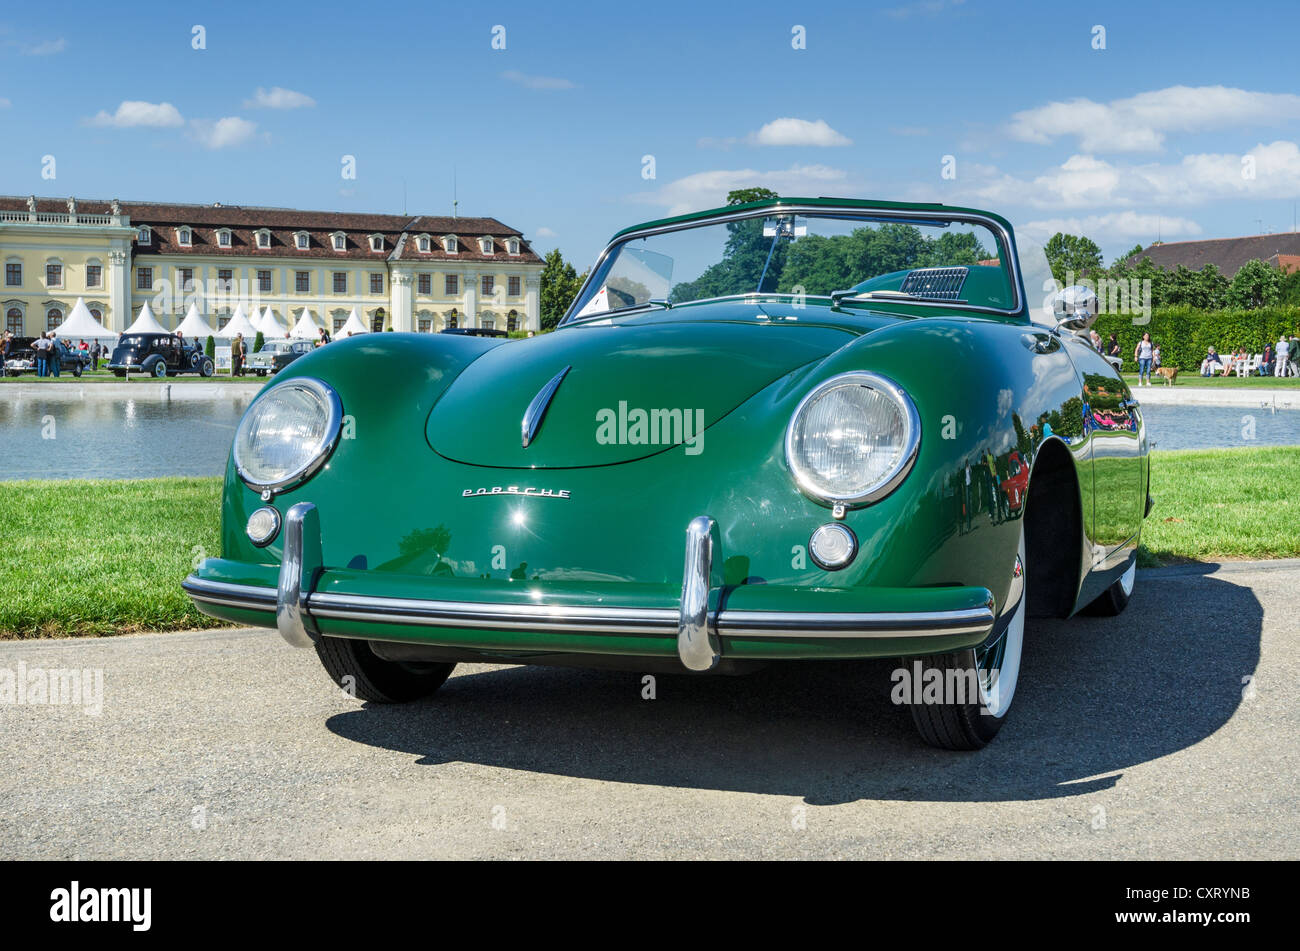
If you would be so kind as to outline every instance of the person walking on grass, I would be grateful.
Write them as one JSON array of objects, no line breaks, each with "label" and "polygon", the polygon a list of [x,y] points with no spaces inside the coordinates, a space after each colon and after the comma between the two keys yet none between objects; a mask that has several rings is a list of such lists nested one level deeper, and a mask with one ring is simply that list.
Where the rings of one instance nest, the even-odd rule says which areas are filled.
[{"label": "person walking on grass", "polygon": [[242,333],[238,333],[232,342],[232,348],[231,352],[232,360],[232,377],[243,377],[243,365],[244,347]]},{"label": "person walking on grass", "polygon": [[1144,332],[1141,339],[1135,348],[1134,355],[1139,367],[1139,386],[1145,385],[1150,386],[1150,380],[1154,351],[1150,333]]}]

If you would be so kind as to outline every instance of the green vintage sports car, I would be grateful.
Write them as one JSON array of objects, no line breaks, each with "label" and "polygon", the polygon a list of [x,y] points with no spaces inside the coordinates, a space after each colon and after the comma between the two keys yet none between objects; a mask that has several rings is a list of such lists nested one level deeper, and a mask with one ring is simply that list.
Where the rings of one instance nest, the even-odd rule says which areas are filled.
[{"label": "green vintage sports car", "polygon": [[1077,336],[1092,315],[1074,305],[1055,321],[1005,219],[986,212],[935,205],[832,199],[779,199],[656,221],[620,232],[606,248],[557,332],[511,341],[462,335],[374,333],[335,343],[296,360],[254,399],[237,430],[224,484],[222,557],[205,560],[183,585],[203,612],[235,622],[275,627],[294,646],[313,647],[334,680],[368,702],[408,701],[435,692],[458,662],[595,665],[643,671],[742,671],[764,663],[808,659],[900,658],[892,694],[932,745],[978,749],[1000,729],[1016,692],[1027,617],[1122,611],[1133,588],[1139,531],[1149,508],[1147,439],[1136,399],[1102,356]]}]

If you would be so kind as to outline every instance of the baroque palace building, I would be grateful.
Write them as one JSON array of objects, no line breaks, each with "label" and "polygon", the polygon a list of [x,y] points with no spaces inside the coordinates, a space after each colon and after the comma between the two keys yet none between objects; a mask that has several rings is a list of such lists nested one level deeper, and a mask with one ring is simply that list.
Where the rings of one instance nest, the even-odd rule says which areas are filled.
[{"label": "baroque palace building", "polygon": [[192,302],[211,325],[223,327],[238,306],[270,310],[291,328],[308,308],[316,322],[336,332],[354,307],[371,330],[434,332],[451,327],[539,330],[538,290],[543,263],[520,233],[493,218],[443,217],[305,211],[265,207],[0,197],[0,258],[5,266],[0,301],[3,328],[25,337],[59,326],[79,296],[110,333],[121,333],[147,301],[159,322],[174,330]]}]

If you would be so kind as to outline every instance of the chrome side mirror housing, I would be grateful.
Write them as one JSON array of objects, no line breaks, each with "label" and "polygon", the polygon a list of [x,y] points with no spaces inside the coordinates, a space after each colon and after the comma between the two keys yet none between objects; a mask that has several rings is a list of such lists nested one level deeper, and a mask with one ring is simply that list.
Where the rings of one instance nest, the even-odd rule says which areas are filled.
[{"label": "chrome side mirror housing", "polygon": [[1056,294],[1053,301],[1053,311],[1058,331],[1064,329],[1077,333],[1086,331],[1091,327],[1097,316],[1097,299],[1092,289],[1082,285],[1072,285],[1063,289]]}]

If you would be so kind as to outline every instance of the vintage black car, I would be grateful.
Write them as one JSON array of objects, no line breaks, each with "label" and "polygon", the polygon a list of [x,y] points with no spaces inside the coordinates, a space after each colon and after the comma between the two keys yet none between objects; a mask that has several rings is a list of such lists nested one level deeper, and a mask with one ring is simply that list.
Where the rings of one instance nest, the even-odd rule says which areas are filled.
[{"label": "vintage black car", "polygon": [[143,372],[158,378],[193,372],[209,378],[214,372],[214,362],[197,346],[185,345],[183,340],[172,334],[162,333],[142,333],[122,336],[113,351],[108,367],[120,378],[132,372]]},{"label": "vintage black car", "polygon": [[265,342],[262,349],[254,353],[248,358],[247,367],[259,376],[265,376],[268,372],[273,375],[283,369],[296,359],[314,350],[317,346],[314,340],[274,340]]},{"label": "vintage black car", "polygon": [[[5,371],[7,375],[17,376],[29,372],[36,372],[35,350],[32,345],[37,338],[27,337],[20,337],[12,339],[10,350],[5,362]],[[59,360],[60,372],[69,372],[78,378],[91,362],[90,353],[69,347],[63,340],[56,340],[51,355],[57,354]]]}]

